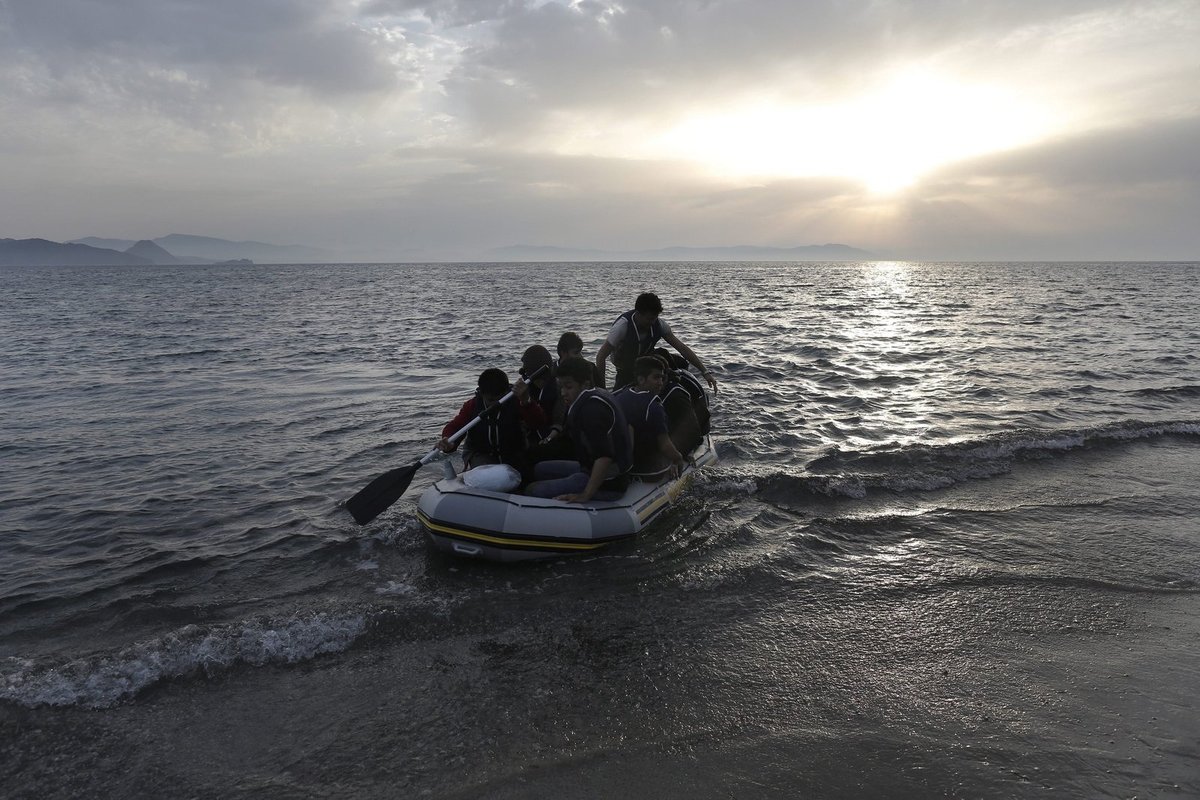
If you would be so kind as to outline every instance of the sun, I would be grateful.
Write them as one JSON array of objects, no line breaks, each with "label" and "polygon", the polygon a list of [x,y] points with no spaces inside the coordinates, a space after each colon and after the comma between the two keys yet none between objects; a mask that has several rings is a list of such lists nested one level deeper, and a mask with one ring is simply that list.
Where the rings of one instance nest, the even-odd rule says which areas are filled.
[{"label": "sun", "polygon": [[959,83],[920,71],[902,73],[870,92],[832,104],[805,106],[758,100],[690,115],[646,143],[653,155],[695,162],[714,175],[743,178],[834,177],[856,180],[875,193],[895,192],[912,184],[923,175],[944,164],[1033,142],[1048,134],[1053,116],[1013,92],[1000,87]]}]

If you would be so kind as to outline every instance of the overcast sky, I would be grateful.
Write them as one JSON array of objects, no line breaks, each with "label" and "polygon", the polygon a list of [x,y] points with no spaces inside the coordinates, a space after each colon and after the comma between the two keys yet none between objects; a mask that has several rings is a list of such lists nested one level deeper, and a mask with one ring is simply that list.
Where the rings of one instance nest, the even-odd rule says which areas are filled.
[{"label": "overcast sky", "polygon": [[1200,259],[1200,0],[439,0],[0,0],[0,237],[63,240],[83,237],[152,238],[174,232],[330,248],[349,257],[407,260],[478,257],[491,247],[524,244],[627,250],[671,246],[849,244],[901,259]]}]

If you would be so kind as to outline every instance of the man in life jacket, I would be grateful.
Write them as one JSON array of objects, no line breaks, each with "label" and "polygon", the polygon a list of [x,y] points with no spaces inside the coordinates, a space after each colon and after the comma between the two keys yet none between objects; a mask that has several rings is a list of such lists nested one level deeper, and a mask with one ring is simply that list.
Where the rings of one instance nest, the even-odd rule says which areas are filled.
[{"label": "man in life jacket", "polygon": [[597,355],[595,363],[603,378],[605,374],[607,359],[611,354],[616,370],[613,386],[616,390],[635,381],[634,365],[637,358],[652,353],[660,339],[670,344],[692,364],[698,369],[715,393],[718,387],[715,379],[695,353],[675,336],[670,327],[660,316],[663,308],[658,295],[651,293],[643,293],[637,297],[634,309],[620,315],[615,321]]},{"label": "man in life jacket", "polygon": [[655,481],[678,476],[686,466],[686,461],[672,441],[669,431],[667,414],[659,395],[664,389],[666,381],[664,364],[655,356],[645,356],[637,359],[635,366],[636,383],[616,391],[613,395],[633,430],[634,464],[631,474],[644,480]]},{"label": "man in life jacket", "polygon": [[[553,393],[552,402],[548,405],[544,404],[549,418],[549,428],[540,434],[538,442],[531,452],[530,464],[545,460],[570,459],[573,453],[573,447],[565,432],[566,405],[559,396],[553,372],[564,359],[582,356],[583,343],[578,334],[569,331],[562,334],[557,344],[557,358],[549,361],[552,369],[547,390]],[[592,386],[602,386],[602,378],[593,364],[593,375]],[[538,345],[528,349],[522,361],[533,351],[539,351],[549,357],[548,351]],[[541,396],[546,396],[544,391]]]},{"label": "man in life jacket", "polygon": [[561,404],[554,375],[554,362],[548,350],[540,345],[533,345],[526,349],[522,355],[519,373],[523,379],[537,375],[529,380],[529,393],[533,400],[541,406],[547,421],[546,425],[529,431],[531,443],[537,443],[548,437],[550,433],[561,425],[556,426],[556,422],[561,422]]},{"label": "man in life jacket", "polygon": [[[511,385],[502,369],[490,368],[480,374],[475,395],[464,403],[458,414],[443,429],[437,448],[447,453],[454,452],[459,442],[450,442],[448,438],[461,429],[483,411],[483,417],[466,433],[463,459],[465,468],[470,469],[485,464],[505,463],[517,466],[526,447],[526,427],[533,429],[547,425],[546,418],[541,406],[532,399],[524,381]],[[512,388],[514,395],[513,401],[505,403],[498,402]]]},{"label": "man in life jacket", "polygon": [[[556,364],[569,357],[578,357],[583,358],[583,343],[581,337],[573,331],[567,331],[561,335],[556,347],[558,358]],[[593,371],[593,386],[603,388],[604,384],[604,373],[594,366]]]},{"label": "man in life jacket", "polygon": [[668,424],[672,441],[681,453],[689,453],[701,444],[704,436],[709,433],[711,416],[705,391],[699,380],[686,367],[686,362],[680,357],[661,348],[655,350],[654,355],[667,365],[665,385],[659,394],[668,419]]},{"label": "man in life jacket", "polygon": [[532,496],[557,499],[567,502],[585,503],[593,499],[619,496],[628,484],[628,474],[632,464],[632,438],[629,426],[620,408],[609,392],[592,387],[592,364],[581,358],[568,358],[559,363],[556,373],[561,398],[567,407],[566,428],[574,447],[574,460],[554,460],[538,462],[533,469],[534,482],[526,487],[525,493]]}]

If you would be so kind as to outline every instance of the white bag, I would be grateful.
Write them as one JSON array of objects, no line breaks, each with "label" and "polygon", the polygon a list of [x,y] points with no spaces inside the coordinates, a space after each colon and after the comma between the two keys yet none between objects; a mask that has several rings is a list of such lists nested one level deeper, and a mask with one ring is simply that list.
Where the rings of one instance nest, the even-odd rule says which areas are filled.
[{"label": "white bag", "polygon": [[520,473],[510,465],[504,464],[490,464],[476,467],[462,473],[461,477],[465,484],[472,488],[489,491],[502,492],[510,492],[520,484],[521,478]]}]

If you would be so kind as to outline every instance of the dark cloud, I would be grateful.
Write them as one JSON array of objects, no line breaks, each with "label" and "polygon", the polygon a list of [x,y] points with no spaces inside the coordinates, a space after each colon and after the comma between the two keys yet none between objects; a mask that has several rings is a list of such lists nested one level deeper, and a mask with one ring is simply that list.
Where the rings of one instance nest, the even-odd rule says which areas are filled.
[{"label": "dark cloud", "polygon": [[334,12],[336,6],[325,0],[125,0],[121,2],[96,2],[92,0],[6,0],[9,39],[16,44],[7,58],[20,57],[28,64],[41,64],[52,83],[104,85],[123,91],[123,85],[146,83],[141,77],[158,71],[182,73],[194,85],[208,86],[225,101],[235,98],[238,83],[302,89],[325,98],[396,89],[402,76],[389,60],[394,48],[385,47],[378,36]]},{"label": "dark cloud", "polygon": [[1145,259],[1186,260],[1200,257],[1195,221],[1200,212],[1200,116],[1087,133],[1033,147],[964,162],[940,171],[919,187],[905,207],[897,245],[912,255],[934,255],[945,258],[1042,259]]},{"label": "dark cloud", "polygon": [[1137,185],[1200,181],[1200,117],[1191,117],[1090,132],[1011,152],[991,155],[948,167],[931,178],[930,184],[946,183],[952,186],[983,179],[1014,181],[1024,180],[1062,188],[1077,186],[1082,188],[1111,187],[1129,188]]},{"label": "dark cloud", "polygon": [[[751,93],[760,87],[782,86],[815,99],[872,78],[891,63],[915,57],[924,59],[975,40],[992,49],[997,40],[1025,27],[1124,4],[1078,0],[1029,4],[984,0],[967,4],[953,0],[814,0],[802,4],[787,0],[587,0],[570,6],[553,1],[536,7],[504,4],[490,41],[472,49],[445,84],[487,123],[496,121],[485,98],[495,89],[508,98],[506,118],[517,117],[510,109],[519,102],[525,115],[551,109],[670,109],[734,91]],[[435,10],[443,3],[408,4]]]}]

